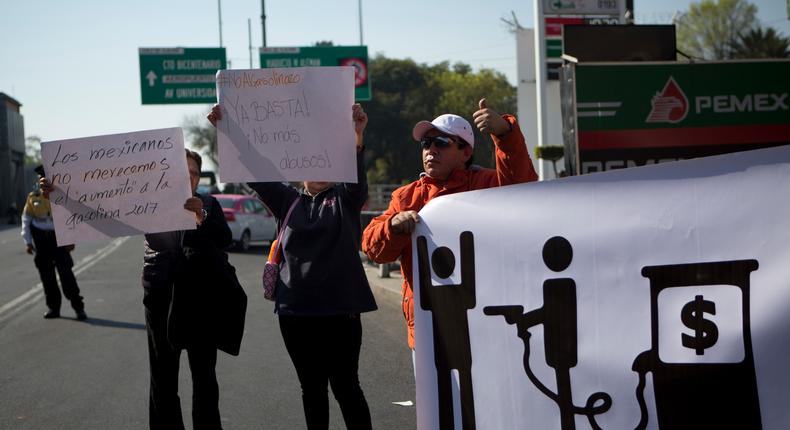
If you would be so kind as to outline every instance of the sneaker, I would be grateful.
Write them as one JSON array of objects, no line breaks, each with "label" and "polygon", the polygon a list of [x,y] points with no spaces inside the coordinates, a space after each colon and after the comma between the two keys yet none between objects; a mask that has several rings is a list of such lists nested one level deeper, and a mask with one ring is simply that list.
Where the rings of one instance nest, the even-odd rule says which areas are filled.
[{"label": "sneaker", "polygon": [[88,318],[87,315],[84,310],[79,310],[81,311],[76,311],[76,316],[77,320],[82,321],[86,320]]},{"label": "sneaker", "polygon": [[43,317],[46,319],[51,319],[58,318],[61,316],[60,315],[59,311],[51,310],[50,310],[46,312]]}]

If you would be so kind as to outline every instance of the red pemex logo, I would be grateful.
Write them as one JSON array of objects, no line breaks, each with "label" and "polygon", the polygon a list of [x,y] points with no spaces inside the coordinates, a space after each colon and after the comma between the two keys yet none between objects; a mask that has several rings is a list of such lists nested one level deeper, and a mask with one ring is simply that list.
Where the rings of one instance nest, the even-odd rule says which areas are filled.
[{"label": "red pemex logo", "polygon": [[677,123],[683,120],[687,115],[689,108],[688,100],[682,89],[678,85],[671,75],[662,91],[654,96],[651,101],[652,108],[646,120],[647,123]]}]

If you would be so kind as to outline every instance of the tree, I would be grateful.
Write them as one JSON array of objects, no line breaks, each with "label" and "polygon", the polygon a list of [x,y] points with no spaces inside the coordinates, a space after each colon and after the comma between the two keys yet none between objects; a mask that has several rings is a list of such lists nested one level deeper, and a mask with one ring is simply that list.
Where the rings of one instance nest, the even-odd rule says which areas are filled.
[{"label": "tree", "polygon": [[210,159],[214,165],[218,165],[217,138],[217,133],[215,128],[207,121],[203,115],[195,115],[190,117],[185,117],[182,127],[185,132],[185,137],[192,147],[199,151],[203,152],[203,155]]},{"label": "tree", "polygon": [[427,86],[423,68],[410,59],[390,59],[379,55],[369,61],[369,74],[373,80],[373,93],[371,102],[363,103],[370,119],[365,134],[365,142],[367,149],[367,166],[375,166],[375,180],[396,183],[402,182],[407,178],[414,177],[415,173],[408,175],[404,172],[418,172],[422,169],[419,157],[407,149],[415,149],[411,144],[411,129],[416,122],[427,117],[432,113],[431,102],[436,89]]},{"label": "tree", "polygon": [[[405,183],[414,180],[423,169],[417,145],[413,140],[411,134],[414,124],[421,120],[430,120],[443,113],[455,113],[471,121],[472,115],[477,109],[480,98],[486,97],[489,106],[501,113],[514,113],[516,108],[516,91],[503,74],[487,69],[474,72],[468,64],[442,62],[434,65],[418,64],[410,59],[389,59],[379,54],[369,62],[370,75],[373,80],[373,96],[371,101],[364,104],[370,118],[365,137],[369,170],[368,175],[370,183]],[[475,163],[487,167],[494,167],[492,141],[475,130]]]},{"label": "tree", "polygon": [[[437,101],[436,108],[437,115],[446,112],[455,113],[462,116],[471,122],[473,113],[478,110],[479,100],[485,97],[489,106],[500,113],[516,113],[516,91],[507,81],[504,75],[489,69],[483,69],[476,73],[460,73],[443,68],[431,78],[429,84],[437,86],[442,91]],[[486,167],[494,167],[494,154],[493,143],[488,135],[483,135],[473,126],[475,140],[474,163]]]},{"label": "tree", "polygon": [[756,21],[757,7],[744,0],[703,0],[698,3],[692,3],[687,11],[676,20],[678,49],[682,52],[693,57],[709,60],[721,60],[732,59],[734,55],[734,50],[741,34],[749,31],[755,27]]},{"label": "tree", "polygon": [[36,135],[32,135],[25,138],[25,165],[36,165],[41,164],[41,153],[40,146],[42,139]]},{"label": "tree", "polygon": [[752,58],[786,58],[790,57],[790,39],[783,37],[772,28],[768,28],[764,32],[762,28],[755,28],[741,36],[734,47],[733,58],[745,59]]}]

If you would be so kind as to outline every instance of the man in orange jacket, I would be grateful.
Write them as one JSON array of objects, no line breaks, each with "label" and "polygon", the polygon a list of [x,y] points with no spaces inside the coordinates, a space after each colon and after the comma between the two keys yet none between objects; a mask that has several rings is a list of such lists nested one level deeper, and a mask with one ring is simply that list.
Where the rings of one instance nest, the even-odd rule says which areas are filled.
[{"label": "man in orange jacket", "polygon": [[364,252],[376,263],[389,263],[399,258],[404,281],[402,287],[403,300],[402,306],[408,329],[408,346],[414,350],[414,320],[411,235],[420,219],[417,212],[435,197],[455,193],[533,181],[537,180],[537,175],[531,162],[526,144],[515,117],[507,114],[501,115],[486,106],[485,99],[479,102],[479,109],[473,115],[474,122],[481,133],[490,134],[495,146],[496,170],[482,168],[471,164],[474,147],[474,135],[470,124],[460,116],[452,114],[444,114],[431,121],[421,121],[413,128],[413,138],[421,144],[424,171],[418,180],[395,190],[386,212],[372,220],[363,233],[362,246]]}]

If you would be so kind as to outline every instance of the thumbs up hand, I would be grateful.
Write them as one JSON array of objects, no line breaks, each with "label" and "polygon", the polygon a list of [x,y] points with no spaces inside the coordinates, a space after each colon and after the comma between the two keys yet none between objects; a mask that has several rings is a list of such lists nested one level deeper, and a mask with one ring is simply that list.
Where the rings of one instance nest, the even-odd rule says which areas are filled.
[{"label": "thumbs up hand", "polygon": [[511,128],[510,123],[494,110],[487,107],[486,99],[484,98],[479,101],[479,109],[473,115],[473,119],[475,124],[481,133],[486,133],[498,136],[501,136],[509,132]]}]

